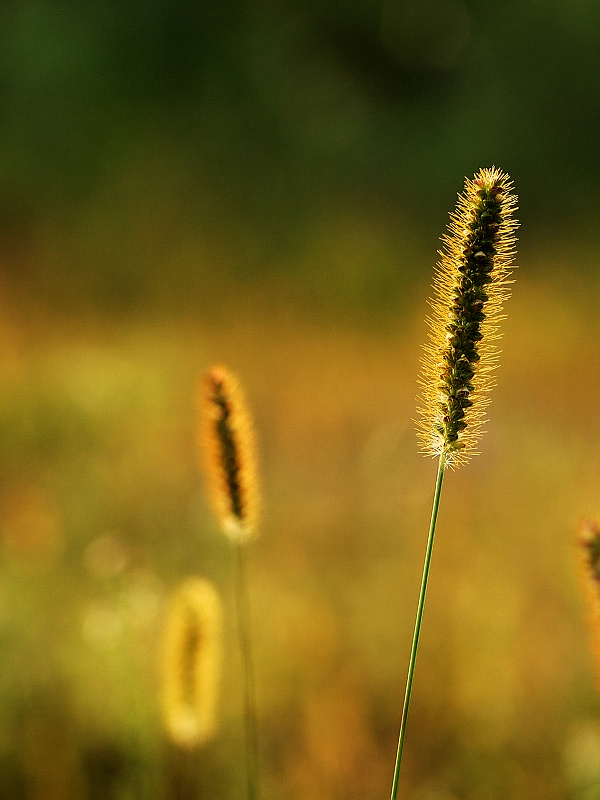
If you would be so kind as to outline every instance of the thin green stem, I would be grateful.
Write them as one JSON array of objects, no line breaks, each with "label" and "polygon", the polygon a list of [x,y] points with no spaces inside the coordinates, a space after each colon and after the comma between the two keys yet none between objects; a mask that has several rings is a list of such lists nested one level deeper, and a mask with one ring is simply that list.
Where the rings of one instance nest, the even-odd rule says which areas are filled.
[{"label": "thin green stem", "polygon": [[394,775],[391,794],[391,800],[396,800],[397,796],[401,763],[410,701],[422,620],[431,560],[442,485],[445,467],[445,457],[443,453],[440,458],[435,489],[431,519],[427,544],[420,591],[417,609],[404,699]]},{"label": "thin green stem", "polygon": [[258,800],[259,796],[258,775],[258,749],[256,723],[255,685],[251,643],[249,612],[244,543],[234,542],[236,569],[235,589],[240,646],[242,659],[244,695],[245,740],[247,783],[248,800]]}]

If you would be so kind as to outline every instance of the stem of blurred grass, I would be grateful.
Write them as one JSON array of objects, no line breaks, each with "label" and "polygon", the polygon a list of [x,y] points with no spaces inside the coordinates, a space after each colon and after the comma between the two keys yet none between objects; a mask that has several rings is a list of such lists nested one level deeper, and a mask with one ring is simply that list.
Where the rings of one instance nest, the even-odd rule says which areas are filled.
[{"label": "stem of blurred grass", "polygon": [[419,641],[432,553],[443,479],[445,467],[445,457],[442,453],[439,463],[434,496],[433,505],[426,551],[421,585],[417,609],[404,698],[394,775],[391,793],[391,800],[396,800],[397,796],[400,772],[406,729],[408,714],[414,676],[416,659]]},{"label": "stem of blurred grass", "polygon": [[245,551],[244,544],[236,541],[234,545],[236,566],[235,585],[236,605],[244,681],[245,750],[246,756],[247,790],[248,800],[258,800],[259,796],[258,771],[258,745],[256,723],[256,712],[254,670],[251,646],[250,621],[246,574]]}]

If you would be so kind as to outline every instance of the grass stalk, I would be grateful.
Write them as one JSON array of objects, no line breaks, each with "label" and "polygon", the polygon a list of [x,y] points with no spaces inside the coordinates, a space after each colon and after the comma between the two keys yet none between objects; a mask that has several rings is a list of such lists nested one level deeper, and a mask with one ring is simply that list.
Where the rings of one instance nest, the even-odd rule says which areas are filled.
[{"label": "grass stalk", "polygon": [[235,586],[236,608],[240,648],[242,659],[244,703],[246,771],[247,779],[247,792],[248,800],[258,800],[259,796],[258,741],[257,734],[254,669],[251,642],[250,627],[250,616],[246,572],[246,557],[244,544],[239,541],[234,541],[235,561],[236,572],[235,577]]},{"label": "grass stalk", "polygon": [[260,497],[258,486],[253,424],[247,410],[243,394],[236,378],[224,366],[214,366],[205,374],[201,391],[201,438],[204,445],[205,467],[210,486],[214,510],[223,532],[233,543],[235,567],[234,590],[243,676],[244,730],[248,800],[259,800],[259,769],[254,670],[251,645],[249,598],[247,582],[245,544],[257,535]]},{"label": "grass stalk", "polygon": [[473,456],[484,425],[499,354],[496,346],[504,302],[508,297],[517,223],[513,216],[517,201],[508,175],[493,167],[478,172],[472,180],[466,179],[464,192],[459,196],[455,212],[451,215],[434,281],[435,296],[430,302],[432,314],[428,317],[429,339],[424,348],[423,369],[419,382],[422,390],[417,428],[424,453],[440,457],[409,664],[391,795],[391,800],[396,800],[413,681],[443,479],[445,469],[466,463]]},{"label": "grass stalk", "polygon": [[430,525],[426,549],[423,571],[416,616],[408,670],[401,720],[397,751],[391,795],[391,800],[396,800],[397,796],[405,736],[419,641],[432,554],[436,526],[445,466],[445,455],[441,454],[439,462]]}]

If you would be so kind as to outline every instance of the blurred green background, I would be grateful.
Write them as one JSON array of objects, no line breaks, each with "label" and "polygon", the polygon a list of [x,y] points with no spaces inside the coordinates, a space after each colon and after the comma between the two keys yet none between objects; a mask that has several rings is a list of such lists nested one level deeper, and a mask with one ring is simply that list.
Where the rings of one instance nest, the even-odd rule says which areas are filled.
[{"label": "blurred green background", "polygon": [[[243,797],[240,659],[235,645],[231,553],[208,510],[197,452],[197,382],[213,362],[224,362],[240,375],[256,420],[263,474],[264,522],[250,560],[264,800],[372,800],[389,796],[404,683],[436,466],[418,454],[413,428],[417,374],[436,249],[464,177],[493,163],[511,174],[520,198],[519,268],[504,330],[502,365],[479,458],[446,479],[406,746],[400,796],[419,800],[590,800],[600,795],[600,710],[574,571],[573,532],[579,516],[600,513],[600,334],[597,226],[600,220],[600,5],[589,0],[318,2],[4,2],[0,9],[0,452],[0,800],[181,800]],[[225,603],[226,645],[219,735],[194,755],[179,753],[162,732],[158,699],[161,634],[168,595],[191,572],[213,580]]]}]

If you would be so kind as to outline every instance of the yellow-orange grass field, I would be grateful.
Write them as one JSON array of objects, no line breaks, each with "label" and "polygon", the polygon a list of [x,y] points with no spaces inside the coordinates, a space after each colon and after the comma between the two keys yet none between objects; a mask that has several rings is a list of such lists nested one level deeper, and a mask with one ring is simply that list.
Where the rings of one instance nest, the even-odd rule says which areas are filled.
[{"label": "yellow-orange grass field", "polygon": [[[243,381],[259,439],[264,511],[260,537],[248,551],[257,687],[262,785],[265,800],[375,800],[389,795],[404,684],[435,475],[435,463],[418,454],[413,421],[428,288],[426,279],[408,317],[378,327],[313,319],[282,304],[233,291],[222,304],[179,319],[153,316],[54,318],[48,310],[6,307],[0,320],[0,565],[0,704],[0,797],[72,800],[83,798],[238,798],[244,796],[240,660],[236,647],[230,549],[208,509],[197,449],[197,382],[212,363],[226,363]],[[480,456],[445,479],[399,796],[419,800],[552,800],[596,797],[600,791],[600,712],[573,562],[573,530],[580,516],[600,513],[600,323],[576,286],[568,293],[559,281],[537,284],[522,265],[507,310],[501,364]],[[224,600],[225,644],[219,726],[215,739],[193,755],[178,752],[161,729],[158,686],[162,627],[169,592],[192,573],[212,580]]]}]

